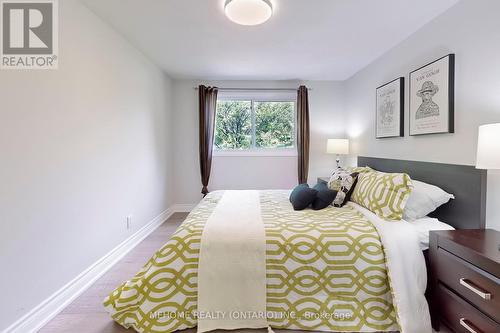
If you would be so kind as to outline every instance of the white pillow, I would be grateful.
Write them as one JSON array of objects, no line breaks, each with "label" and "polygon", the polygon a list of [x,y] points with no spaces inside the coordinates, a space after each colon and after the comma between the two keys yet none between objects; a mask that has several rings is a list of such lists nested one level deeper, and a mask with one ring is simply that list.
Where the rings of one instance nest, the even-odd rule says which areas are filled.
[{"label": "white pillow", "polygon": [[411,221],[425,217],[442,205],[446,203],[451,199],[455,199],[453,195],[446,192],[439,187],[416,180],[412,180],[414,188],[404,209],[403,216],[404,220]]}]

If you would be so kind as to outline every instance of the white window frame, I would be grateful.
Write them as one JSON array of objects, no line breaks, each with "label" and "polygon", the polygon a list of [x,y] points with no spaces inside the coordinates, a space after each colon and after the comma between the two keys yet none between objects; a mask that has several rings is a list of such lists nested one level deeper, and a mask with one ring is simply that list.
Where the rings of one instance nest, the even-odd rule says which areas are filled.
[{"label": "white window frame", "polygon": [[253,148],[247,149],[220,149],[213,145],[213,156],[227,156],[231,157],[246,156],[297,156],[296,126],[297,126],[296,114],[297,110],[296,99],[296,94],[279,92],[265,91],[233,91],[229,92],[219,92],[218,100],[241,101],[251,101],[252,117],[252,130],[255,131],[255,119],[254,102],[293,102],[294,108],[293,147],[287,148],[259,148],[255,147],[255,133],[252,133],[252,144]]}]

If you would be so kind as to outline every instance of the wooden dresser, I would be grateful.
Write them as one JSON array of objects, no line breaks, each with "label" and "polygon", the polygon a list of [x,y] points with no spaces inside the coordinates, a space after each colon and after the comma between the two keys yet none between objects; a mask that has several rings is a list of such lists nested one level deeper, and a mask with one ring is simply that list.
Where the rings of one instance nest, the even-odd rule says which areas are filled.
[{"label": "wooden dresser", "polygon": [[430,271],[430,285],[432,296],[430,306],[434,330],[443,332],[500,333],[500,231],[488,230],[470,230],[434,231],[430,233],[430,247],[429,251]]}]

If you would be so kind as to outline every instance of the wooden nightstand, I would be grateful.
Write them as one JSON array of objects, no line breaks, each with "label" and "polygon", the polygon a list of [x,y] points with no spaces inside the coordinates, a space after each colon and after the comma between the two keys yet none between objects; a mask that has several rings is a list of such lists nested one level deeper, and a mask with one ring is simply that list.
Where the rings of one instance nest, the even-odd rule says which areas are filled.
[{"label": "wooden nightstand", "polygon": [[317,179],[317,183],[323,183],[328,184],[328,182],[330,178],[331,177],[318,177]]},{"label": "wooden nightstand", "polygon": [[430,284],[432,295],[430,308],[433,319],[433,326],[436,331],[440,329],[446,332],[450,329],[456,332],[500,333],[500,232],[492,230],[456,230],[452,231],[430,231],[430,247],[429,251],[430,269]]}]

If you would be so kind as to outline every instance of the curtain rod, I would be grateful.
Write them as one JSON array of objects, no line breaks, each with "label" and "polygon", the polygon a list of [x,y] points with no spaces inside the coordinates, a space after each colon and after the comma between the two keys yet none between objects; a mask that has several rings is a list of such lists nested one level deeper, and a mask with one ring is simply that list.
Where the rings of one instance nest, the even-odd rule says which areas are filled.
[{"label": "curtain rod", "polygon": [[[219,91],[296,91],[299,89],[289,88],[218,88]],[[197,90],[200,88],[196,87],[193,87],[193,89]],[[312,90],[311,88],[307,88],[308,90]]]}]

